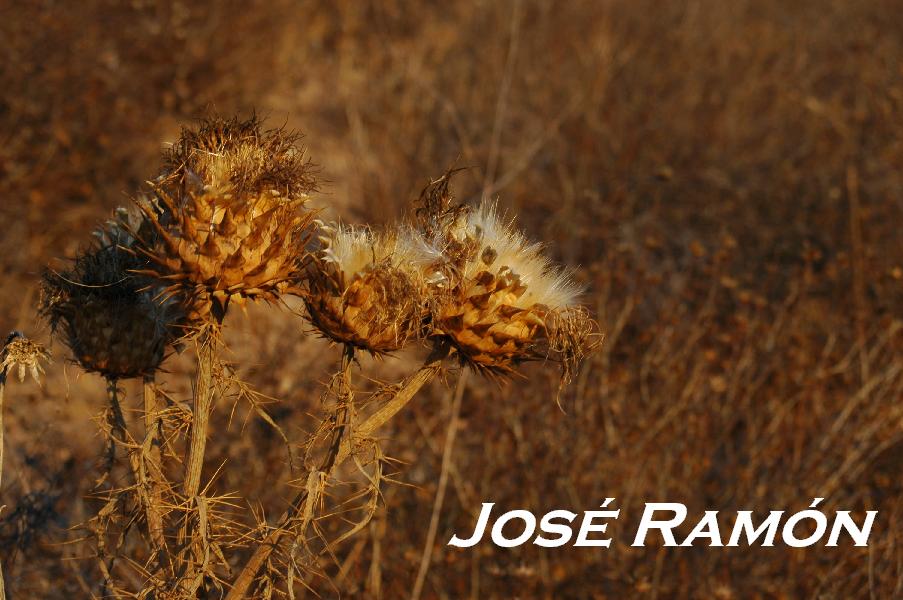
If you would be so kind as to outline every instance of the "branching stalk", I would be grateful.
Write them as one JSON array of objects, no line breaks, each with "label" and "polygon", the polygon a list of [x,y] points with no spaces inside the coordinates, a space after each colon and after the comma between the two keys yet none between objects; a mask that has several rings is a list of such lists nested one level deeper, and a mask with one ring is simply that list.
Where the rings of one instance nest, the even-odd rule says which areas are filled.
[{"label": "branching stalk", "polygon": [[[444,359],[448,356],[449,350],[447,346],[439,346],[434,350],[420,369],[401,384],[398,390],[387,403],[363,423],[356,427],[355,435],[342,438],[334,459],[327,458],[329,468],[327,477],[351,455],[355,438],[368,436],[395,416],[416,394],[423,386],[437,375]],[[289,507],[281,516],[278,523],[261,543],[240,572],[225,600],[241,600],[247,597],[248,592],[262,566],[266,563],[273,551],[277,548],[283,537],[290,533],[288,525],[301,514],[305,505],[308,492],[306,487],[296,495]]]}]

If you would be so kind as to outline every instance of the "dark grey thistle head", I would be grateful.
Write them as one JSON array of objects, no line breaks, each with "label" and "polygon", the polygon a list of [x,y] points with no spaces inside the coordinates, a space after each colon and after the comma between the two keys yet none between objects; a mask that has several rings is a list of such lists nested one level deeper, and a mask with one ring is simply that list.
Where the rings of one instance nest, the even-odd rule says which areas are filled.
[{"label": "dark grey thistle head", "polygon": [[62,272],[47,270],[43,278],[41,312],[50,323],[54,332],[59,332],[79,365],[87,372],[96,372],[109,379],[133,378],[153,374],[161,365],[171,344],[180,336],[179,326],[183,322],[182,309],[179,302],[172,298],[164,298],[159,288],[155,288],[150,280],[135,272],[146,267],[146,261],[128,248],[126,235],[112,225],[98,233],[99,243],[77,257],[69,269]]}]

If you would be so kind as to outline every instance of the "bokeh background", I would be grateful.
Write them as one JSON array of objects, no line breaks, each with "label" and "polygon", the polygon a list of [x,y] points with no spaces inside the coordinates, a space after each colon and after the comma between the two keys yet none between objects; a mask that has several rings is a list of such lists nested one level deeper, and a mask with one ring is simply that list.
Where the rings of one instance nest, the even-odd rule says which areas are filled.
[{"label": "bokeh background", "polygon": [[[157,172],[160,148],[177,138],[180,125],[209,112],[263,115],[271,125],[300,129],[325,182],[315,200],[330,216],[354,223],[390,221],[450,165],[466,167],[453,186],[460,199],[494,197],[587,286],[585,301],[606,331],[606,342],[556,404],[555,370],[533,365],[507,385],[471,377],[465,389],[436,542],[423,590],[424,598],[894,598],[903,595],[903,37],[903,3],[896,0],[482,1],[440,2],[279,0],[206,2],[9,2],[0,9],[0,331],[18,328],[49,344],[51,332],[35,316],[40,270],[88,244],[91,230]],[[54,343],[55,360],[42,386],[12,384],[6,397],[7,462],[0,503],[0,548],[11,598],[89,598],[98,576],[72,528],[92,510],[87,495],[103,444],[92,419],[103,410],[102,382],[67,365],[63,345]],[[322,597],[407,598],[424,549],[453,402],[449,387],[438,382],[384,432],[383,452],[399,461],[372,524],[326,557],[308,585]],[[736,509],[801,511],[818,495],[824,512],[880,510],[868,548],[633,548],[628,546],[645,501],[684,502],[693,516],[718,509],[729,531]],[[291,310],[257,307],[229,316],[231,358],[258,390],[281,399],[270,411],[295,440],[315,427],[320,407],[317,387],[338,364],[338,350],[315,338]],[[622,510],[612,548],[446,548],[451,531],[468,531],[483,500],[540,514],[552,509],[591,510],[610,495]],[[228,461],[219,489],[241,491],[272,517],[292,491],[279,437],[253,417],[231,420],[228,405],[219,410],[213,459]],[[373,378],[396,379],[416,366],[417,353],[362,366]],[[175,357],[167,386],[184,393],[192,357]]]}]

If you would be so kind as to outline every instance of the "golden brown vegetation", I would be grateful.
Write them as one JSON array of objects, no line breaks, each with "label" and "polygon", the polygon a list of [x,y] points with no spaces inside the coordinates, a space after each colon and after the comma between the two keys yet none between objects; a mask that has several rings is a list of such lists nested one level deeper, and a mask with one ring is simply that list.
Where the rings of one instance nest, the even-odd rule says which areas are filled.
[{"label": "golden brown vegetation", "polygon": [[[506,2],[416,6],[391,2],[277,2],[262,3],[80,3],[10,9],[0,25],[3,143],[0,147],[3,288],[0,330],[37,331],[38,270],[52,257],[90,251],[84,234],[156,173],[161,143],[179,139],[179,126],[214,107],[222,114],[259,110],[274,124],[300,128],[325,181],[311,201],[323,220],[381,224],[402,213],[429,180],[451,164],[468,167],[454,178],[457,196],[472,205],[495,198],[562,263],[581,266],[574,276],[607,337],[555,403],[559,377],[548,369],[523,367],[529,382],[485,385],[472,377],[456,395],[434,377],[437,358],[403,354],[377,363],[357,352],[360,368],[300,327],[301,303],[288,300],[290,310],[229,311],[222,335],[226,349],[206,362],[217,381],[203,473],[208,503],[183,506],[182,469],[160,431],[185,439],[190,424],[194,351],[170,358],[161,382],[117,383],[105,397],[105,384],[57,361],[43,384],[7,388],[0,549],[8,598],[99,597],[105,578],[96,549],[137,562],[110,566],[118,586],[140,589],[155,533],[134,482],[144,469],[147,493],[175,499],[160,516],[178,542],[180,519],[201,532],[201,511],[222,516],[206,537],[212,571],[237,577],[257,557],[260,595],[284,589],[287,562],[295,560],[295,596],[406,597],[421,578],[422,597],[769,597],[886,598],[901,593],[903,373],[901,195],[903,191],[903,33],[895,2]],[[594,508],[604,496],[616,496],[623,513],[616,540],[632,528],[645,500],[683,501],[691,510],[802,509],[814,495],[827,497],[823,509],[880,510],[869,548],[678,549],[614,547],[609,551],[481,548],[467,554],[444,546],[452,531],[466,529],[483,499],[533,510]],[[307,534],[272,557],[255,552],[273,531],[256,525],[289,523]],[[118,403],[122,414],[101,420],[117,448],[111,479],[96,482],[112,447],[90,426],[90,417]],[[102,534],[75,529],[120,496],[132,503],[128,519],[113,511]],[[427,388],[390,422],[384,418],[419,385]],[[355,462],[343,432],[349,425],[360,441]],[[284,445],[316,434],[309,451]],[[330,488],[307,474],[333,471]],[[197,565],[198,545],[179,563]],[[338,541],[372,513],[367,527]],[[155,447],[168,467],[155,468]],[[124,420],[131,439],[114,430]]]}]

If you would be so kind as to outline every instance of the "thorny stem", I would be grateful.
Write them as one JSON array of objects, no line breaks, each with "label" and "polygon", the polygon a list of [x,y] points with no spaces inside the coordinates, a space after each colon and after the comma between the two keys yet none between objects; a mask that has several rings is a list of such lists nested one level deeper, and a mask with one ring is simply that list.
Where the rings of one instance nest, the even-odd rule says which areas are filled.
[{"label": "thorny stem", "polygon": [[[202,329],[197,340],[198,352],[198,364],[196,382],[193,398],[191,431],[185,461],[186,469],[183,484],[183,492],[189,507],[200,505],[200,499],[197,499],[204,462],[210,414],[213,402],[214,388],[213,373],[219,329],[221,322],[221,315]],[[183,591],[190,596],[194,595],[202,580],[199,567],[205,560],[195,561],[200,557],[194,556],[187,561],[180,579]],[[179,535],[179,545],[183,544],[194,536],[196,532],[191,532],[191,519],[187,517]]]},{"label": "thorny stem", "polygon": [[353,399],[353,392],[351,386],[351,369],[354,358],[354,347],[346,345],[343,352],[340,374],[340,390],[338,396],[338,406],[336,414],[336,422],[329,451],[321,466],[319,471],[327,474],[331,472],[341,447],[345,431],[350,422],[351,406]]},{"label": "thorny stem", "polygon": [[[113,431],[117,434],[123,445],[128,445],[127,427],[118,398],[118,392],[117,381],[114,379],[107,379],[107,390],[111,413],[110,414],[110,424]],[[116,435],[111,435],[111,456],[115,459],[115,441]]]},{"label": "thorny stem", "polygon": [[[165,547],[162,516],[160,510],[162,503],[162,492],[159,484],[161,475],[159,446],[152,444],[149,451],[145,453],[143,447],[140,452],[135,447],[133,439],[128,432],[127,424],[118,399],[118,388],[116,380],[108,379],[108,394],[111,412],[111,426],[116,435],[112,435],[111,458],[115,458],[115,437],[120,438],[120,442],[126,447],[135,487],[139,502],[144,511],[148,529],[148,533],[155,550],[162,552]],[[155,415],[155,402],[154,377],[151,375],[144,378],[144,391],[145,417],[149,435],[153,435],[153,428],[157,426]],[[149,476],[142,462],[146,456],[151,466]]]},{"label": "thorny stem", "polygon": [[163,520],[160,508],[163,504],[162,500],[163,492],[163,481],[160,443],[160,423],[158,413],[154,374],[143,377],[143,396],[145,427],[145,450],[144,454],[147,464],[147,474],[149,489],[149,502],[147,506],[147,518],[149,535],[156,550],[163,551],[165,547]]},{"label": "thorny stem", "polygon": [[[241,600],[245,598],[259,571],[269,558],[284,536],[290,533],[289,525],[302,512],[307,496],[307,489],[302,489],[295,497],[288,508],[281,516],[277,524],[257,548],[236,579],[225,600]],[[420,369],[400,385],[399,389],[389,401],[355,430],[355,437],[366,437],[388,421],[404,407],[426,383],[433,379],[439,371],[443,360],[447,357],[449,350],[447,346],[441,345],[434,350]],[[347,437],[341,441],[327,476],[350,456],[353,446],[353,438]]]},{"label": "thorny stem", "polygon": [[214,387],[213,382],[213,364],[215,359],[217,326],[211,325],[202,330],[198,344],[198,365],[196,385],[193,401],[193,411],[189,445],[186,461],[186,471],[183,486],[184,495],[189,499],[193,498],[199,491],[205,453],[210,412],[213,400]]}]

